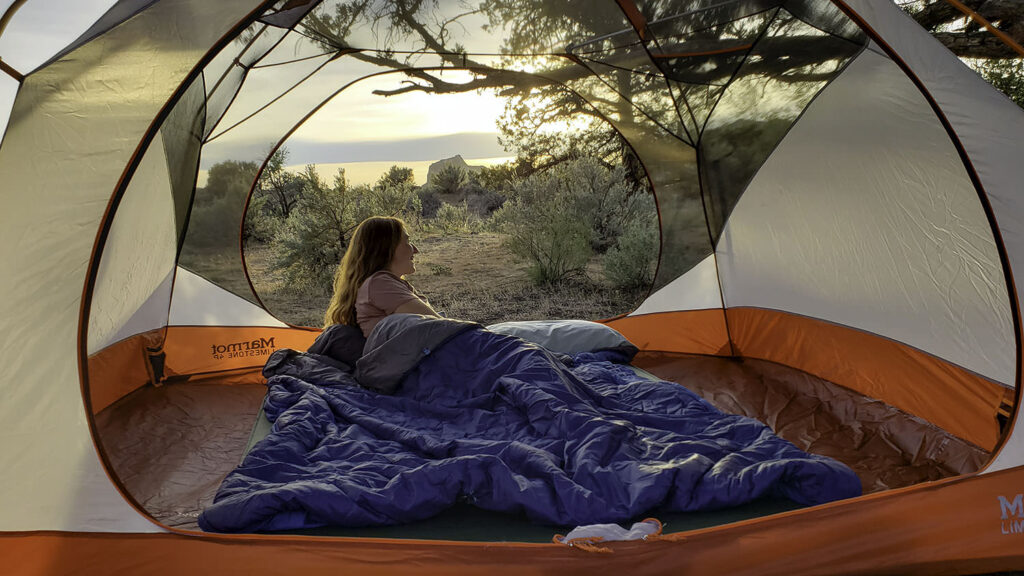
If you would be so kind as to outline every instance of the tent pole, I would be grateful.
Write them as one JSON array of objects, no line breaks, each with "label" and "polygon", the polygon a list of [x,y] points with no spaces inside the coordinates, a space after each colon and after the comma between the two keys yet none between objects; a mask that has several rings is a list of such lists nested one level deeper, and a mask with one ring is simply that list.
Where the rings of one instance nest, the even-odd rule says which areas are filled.
[{"label": "tent pole", "polygon": [[0,37],[6,29],[6,27],[13,16],[21,6],[25,4],[26,0],[15,0],[8,8],[0,19]]},{"label": "tent pole", "polygon": [[16,80],[20,83],[24,80],[24,75],[22,74],[5,62],[0,57],[0,70],[7,74]]}]

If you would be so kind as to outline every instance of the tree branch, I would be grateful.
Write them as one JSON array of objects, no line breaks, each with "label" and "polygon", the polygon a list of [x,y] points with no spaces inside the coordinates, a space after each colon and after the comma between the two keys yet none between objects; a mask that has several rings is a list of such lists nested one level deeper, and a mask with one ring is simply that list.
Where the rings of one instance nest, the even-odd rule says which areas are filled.
[{"label": "tree branch", "polygon": [[[986,31],[973,33],[939,32],[932,35],[957,56],[970,58],[991,59],[1017,58],[1016,52],[996,36]],[[1024,39],[1013,38],[1020,43],[1024,43]]]}]

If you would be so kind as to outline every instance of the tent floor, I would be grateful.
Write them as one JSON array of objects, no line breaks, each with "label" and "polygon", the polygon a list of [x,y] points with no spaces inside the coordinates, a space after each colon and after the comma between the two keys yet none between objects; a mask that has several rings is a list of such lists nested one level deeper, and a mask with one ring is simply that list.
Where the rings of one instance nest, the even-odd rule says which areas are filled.
[{"label": "tent floor", "polygon": [[[635,364],[659,377],[679,383],[702,395],[723,411],[747,415],[768,423],[778,434],[807,451],[833,457],[849,465],[861,478],[865,494],[976,471],[988,458],[988,453],[894,408],[793,369],[763,361],[712,357],[646,354],[636,359]],[[222,479],[238,464],[244,452],[266,389],[262,384],[229,384],[212,379],[197,383],[186,382],[139,389],[98,414],[95,421],[106,458],[128,493],[159,522],[176,529],[197,530],[197,514],[211,502]],[[430,520],[394,527],[366,529],[329,528],[303,532],[310,535],[486,541],[544,542],[568,528],[533,525],[527,520],[460,505]],[[722,511],[682,514],[649,512],[663,522],[668,533],[724,524],[796,508],[789,502],[761,501]]]}]

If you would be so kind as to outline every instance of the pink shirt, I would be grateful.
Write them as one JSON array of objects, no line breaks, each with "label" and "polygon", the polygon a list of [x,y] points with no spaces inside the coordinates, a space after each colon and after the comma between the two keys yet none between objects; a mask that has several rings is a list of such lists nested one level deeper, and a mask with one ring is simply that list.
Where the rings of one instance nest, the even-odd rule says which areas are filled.
[{"label": "pink shirt", "polygon": [[363,333],[367,337],[379,321],[385,317],[394,313],[398,307],[410,301],[419,299],[425,301],[413,288],[409,283],[387,270],[383,270],[373,274],[363,282],[358,291],[355,305],[356,319]]}]

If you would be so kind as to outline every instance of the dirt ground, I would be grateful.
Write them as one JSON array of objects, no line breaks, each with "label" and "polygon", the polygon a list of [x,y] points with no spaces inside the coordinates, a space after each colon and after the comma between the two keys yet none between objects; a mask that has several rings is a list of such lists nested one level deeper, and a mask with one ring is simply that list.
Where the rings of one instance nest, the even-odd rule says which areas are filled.
[{"label": "dirt ground", "polygon": [[[570,318],[597,320],[632,311],[646,295],[646,291],[621,291],[606,285],[601,278],[600,259],[595,257],[586,273],[568,279],[554,287],[540,287],[532,285],[527,274],[527,263],[519,261],[502,246],[502,235],[488,232],[451,235],[412,235],[420,252],[416,258],[416,273],[406,277],[443,315],[489,324],[501,321]],[[253,284],[267,308],[279,318],[294,325],[320,326],[329,296],[301,294],[289,289],[271,269],[269,247],[253,245],[247,248],[246,261]]]}]

